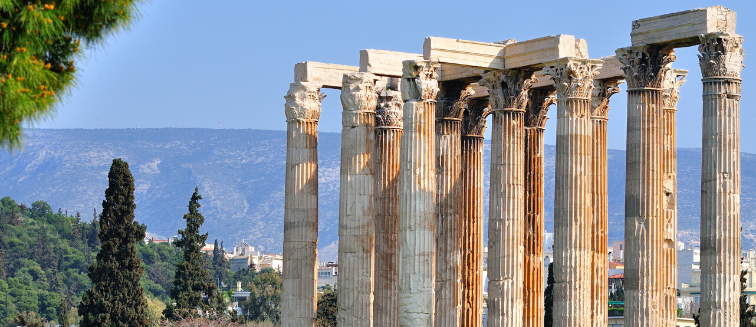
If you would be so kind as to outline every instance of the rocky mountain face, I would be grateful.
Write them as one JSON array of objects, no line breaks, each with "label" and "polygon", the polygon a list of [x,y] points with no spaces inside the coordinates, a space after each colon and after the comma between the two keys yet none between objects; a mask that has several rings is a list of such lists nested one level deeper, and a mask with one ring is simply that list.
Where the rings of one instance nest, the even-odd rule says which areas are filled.
[{"label": "rocky mountain face", "polygon": [[[80,211],[84,219],[91,219],[93,208],[99,212],[107,183],[107,173],[113,158],[121,158],[129,163],[136,182],[136,219],[148,226],[148,231],[158,235],[171,236],[184,226],[183,216],[195,185],[203,197],[201,212],[205,217],[204,231],[209,232],[209,240],[224,240],[227,247],[242,239],[266,252],[281,252],[283,235],[284,174],[286,137],[285,131],[191,129],[125,129],[121,130],[35,130],[28,133],[24,151],[0,154],[0,197],[9,196],[28,205],[37,200],[45,200],[55,209],[60,208],[70,214]],[[335,260],[337,255],[340,133],[319,133],[319,191],[320,261]],[[679,213],[678,233],[680,241],[697,244],[699,235],[701,149],[678,149]],[[609,241],[624,239],[624,219],[625,151],[609,150]],[[743,249],[750,249],[756,245],[756,154],[742,153],[742,207]],[[545,185],[546,231],[553,231],[554,167],[555,146],[546,145]],[[489,143],[486,148],[485,160],[489,160]]]}]

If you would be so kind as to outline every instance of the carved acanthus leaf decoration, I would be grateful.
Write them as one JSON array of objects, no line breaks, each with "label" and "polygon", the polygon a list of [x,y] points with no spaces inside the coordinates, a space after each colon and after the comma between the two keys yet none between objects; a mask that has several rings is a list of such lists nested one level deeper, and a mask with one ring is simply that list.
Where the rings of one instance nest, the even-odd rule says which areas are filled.
[{"label": "carved acanthus leaf decoration", "polygon": [[377,94],[375,91],[375,82],[378,78],[374,74],[366,73],[353,72],[351,73],[344,73],[342,81],[342,88],[340,97],[344,111],[353,112],[374,112],[377,102]]},{"label": "carved acanthus leaf decoration", "polygon": [[290,84],[290,88],[284,98],[286,99],[285,106],[285,112],[287,121],[294,121],[298,120],[305,121],[318,121],[321,111],[321,102],[327,96],[319,92],[322,85],[310,82],[297,82]]},{"label": "carved acanthus leaf decoration", "polygon": [[688,72],[687,70],[677,69],[669,69],[662,84],[662,100],[664,109],[676,109],[679,99],[680,87],[686,82],[685,78]]},{"label": "carved acanthus leaf decoration", "polygon": [[533,83],[537,81],[533,72],[529,72],[521,70],[509,70],[504,72],[498,71],[493,71],[482,74],[482,79],[479,81],[479,85],[487,87],[489,92],[489,98],[492,110],[514,110],[525,111],[528,101],[528,93]]},{"label": "carved acanthus leaf decoration", "polygon": [[594,88],[592,92],[591,105],[592,118],[606,119],[608,116],[610,96],[620,92],[619,84],[623,82],[619,80],[594,80]]},{"label": "carved acanthus leaf decoration", "polygon": [[464,110],[462,118],[461,133],[462,136],[473,137],[484,137],[484,134],[486,126],[486,117],[489,113],[489,106],[488,101],[481,99],[471,99],[468,104],[466,110]]},{"label": "carved acanthus leaf decoration", "polygon": [[407,60],[403,62],[403,73],[401,86],[402,98],[406,101],[416,100],[417,101],[435,101],[439,90],[437,71],[440,66],[436,61]]},{"label": "carved acanthus leaf decoration", "polygon": [[382,91],[378,97],[378,104],[376,110],[376,118],[375,123],[376,128],[397,128],[401,129],[403,126],[403,103],[400,91]]},{"label": "carved acanthus leaf decoration", "polygon": [[701,42],[699,46],[699,63],[703,78],[723,77],[728,78],[740,78],[741,72],[743,67],[744,51],[742,47],[743,37],[738,35],[729,35],[725,33],[713,33],[705,35],[700,35],[699,38]]},{"label": "carved acanthus leaf decoration", "polygon": [[461,119],[463,111],[466,109],[470,97],[475,94],[474,90],[470,87],[467,87],[460,92],[458,97],[453,94],[449,94],[449,97],[439,96],[436,108],[436,118],[439,119],[449,118],[456,119]]},{"label": "carved acanthus leaf decoration", "polygon": [[661,88],[661,84],[667,70],[669,70],[671,65],[676,59],[673,49],[661,48],[643,45],[617,49],[616,51],[617,59],[626,67],[622,67],[629,89],[642,88]]},{"label": "carved acanthus leaf decoration", "polygon": [[550,75],[554,83],[559,98],[578,98],[589,99],[592,93],[594,77],[599,73],[599,70],[603,64],[602,60],[566,58],[558,60],[547,65],[543,70],[546,75]]},{"label": "carved acanthus leaf decoration", "polygon": [[550,106],[557,103],[556,91],[550,90],[535,89],[530,91],[530,100],[526,112],[525,127],[533,127],[544,128],[547,120],[548,119],[547,114]]}]

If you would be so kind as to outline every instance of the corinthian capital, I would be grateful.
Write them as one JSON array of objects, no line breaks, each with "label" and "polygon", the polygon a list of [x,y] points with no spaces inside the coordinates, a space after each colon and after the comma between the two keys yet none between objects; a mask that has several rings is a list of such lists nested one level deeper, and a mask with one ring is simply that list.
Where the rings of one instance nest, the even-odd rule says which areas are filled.
[{"label": "corinthian capital", "polygon": [[398,129],[402,129],[403,111],[403,102],[401,96],[401,92],[397,91],[389,91],[382,91],[378,97],[378,104],[376,110],[376,118],[375,123],[376,128]]},{"label": "corinthian capital", "polygon": [[594,88],[592,92],[591,105],[592,119],[607,119],[608,115],[609,106],[608,106],[611,96],[620,92],[619,84],[623,82],[619,80],[594,80]]},{"label": "corinthian capital", "polygon": [[562,58],[546,64],[542,71],[547,75],[550,75],[555,85],[557,92],[558,98],[574,98],[589,99],[592,93],[593,85],[593,79],[598,73],[603,64],[602,60],[571,58]]},{"label": "corinthian capital", "polygon": [[490,113],[488,101],[481,99],[472,99],[463,113],[461,128],[461,135],[468,137],[484,137],[484,134],[486,126],[486,116]]},{"label": "corinthian capital", "polygon": [[489,99],[492,110],[511,110],[524,111],[528,101],[528,93],[533,83],[537,81],[533,72],[529,72],[521,70],[509,70],[507,71],[493,71],[482,74],[482,78],[479,82],[479,85],[487,87],[489,91]]},{"label": "corinthian capital", "polygon": [[419,101],[423,101],[430,100],[435,101],[439,89],[438,82],[437,70],[440,66],[436,61],[407,60],[403,62],[403,73],[401,86],[402,98],[406,101],[414,100]]},{"label": "corinthian capital", "polygon": [[436,111],[436,119],[461,119],[463,112],[466,108],[470,99],[475,93],[473,89],[469,86],[465,86],[461,91],[459,85],[442,85],[440,93],[437,100]]},{"label": "corinthian capital", "polygon": [[545,128],[545,125],[548,118],[547,115],[550,105],[557,103],[556,95],[556,91],[552,90],[535,89],[530,91],[530,99],[526,110],[525,121],[525,126],[528,127]]},{"label": "corinthian capital", "polygon": [[646,45],[632,46],[634,47],[621,48],[616,50],[616,58],[626,67],[622,67],[629,89],[642,88],[661,88],[662,81],[667,71],[676,59],[673,48],[662,48]]},{"label": "corinthian capital", "polygon": [[663,109],[669,109],[676,110],[679,97],[679,88],[686,82],[685,78],[688,72],[687,70],[677,69],[669,69],[662,83],[662,91]]},{"label": "corinthian capital", "polygon": [[703,78],[734,78],[739,79],[743,67],[744,51],[742,47],[743,37],[738,35],[731,35],[724,33],[712,33],[704,35],[700,35],[699,38],[701,42],[699,46],[699,62]]},{"label": "corinthian capital", "polygon": [[285,112],[287,121],[293,121],[297,120],[304,121],[318,121],[321,111],[321,102],[327,95],[320,93],[320,85],[315,83],[307,82],[290,83],[290,88],[284,98],[286,99],[285,106]]},{"label": "corinthian capital", "polygon": [[370,73],[351,72],[343,74],[342,84],[342,88],[340,97],[344,111],[353,112],[374,112],[377,102],[378,95],[375,91],[375,82],[378,78]]}]

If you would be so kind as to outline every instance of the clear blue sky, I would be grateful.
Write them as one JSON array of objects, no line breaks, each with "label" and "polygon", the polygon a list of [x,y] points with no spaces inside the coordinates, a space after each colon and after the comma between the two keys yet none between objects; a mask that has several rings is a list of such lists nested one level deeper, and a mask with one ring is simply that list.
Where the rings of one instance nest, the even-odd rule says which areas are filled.
[{"label": "clear blue sky", "polygon": [[[613,55],[615,49],[630,45],[631,20],[672,12],[721,4],[739,13],[737,31],[745,39],[746,59],[741,107],[742,151],[756,153],[756,114],[752,95],[756,93],[756,66],[749,65],[756,53],[756,22],[756,5],[751,1],[568,1],[493,1],[487,2],[433,1],[240,1],[154,0],[141,6],[142,17],[130,30],[111,37],[105,46],[90,52],[88,58],[78,65],[80,73],[77,88],[65,99],[56,116],[36,126],[44,128],[96,128],[98,120],[100,128],[169,127],[185,127],[218,128],[241,128],[285,130],[283,98],[293,77],[294,64],[305,60],[358,66],[360,49],[378,49],[421,53],[424,37],[433,36],[481,41],[524,40],[555,34],[570,34],[587,40],[591,58]],[[678,146],[683,147],[701,147],[701,86],[696,47],[677,50],[678,61],[672,66],[690,70],[687,83],[682,87],[678,115]],[[609,148],[625,149],[626,96],[624,92],[612,97],[609,128]],[[321,132],[339,132],[341,128],[339,91],[327,90],[320,125]],[[555,144],[555,118],[547,124],[546,144]]]}]

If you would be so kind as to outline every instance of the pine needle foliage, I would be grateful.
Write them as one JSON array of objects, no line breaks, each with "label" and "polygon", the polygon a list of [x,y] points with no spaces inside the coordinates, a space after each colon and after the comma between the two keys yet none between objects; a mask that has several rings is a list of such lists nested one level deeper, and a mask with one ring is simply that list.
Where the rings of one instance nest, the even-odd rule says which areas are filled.
[{"label": "pine needle foliage", "polygon": [[108,175],[109,185],[106,190],[99,221],[100,227],[99,238],[101,242],[101,251],[97,254],[95,263],[90,267],[88,276],[92,282],[92,288],[85,292],[79,306],[79,313],[82,317],[80,327],[141,327],[149,325],[146,297],[140,282],[144,270],[141,259],[137,258],[137,243],[145,238],[146,226],[134,221],[134,180],[126,162],[120,159],[114,159]]},{"label": "pine needle foliage", "polygon": [[76,71],[75,60],[82,57],[81,46],[88,47],[100,44],[108,36],[126,27],[138,16],[137,6],[142,0],[1,0],[0,4],[0,146],[9,149],[17,148],[21,144],[24,123],[33,123],[51,115],[62,95],[69,91],[74,84]]}]

